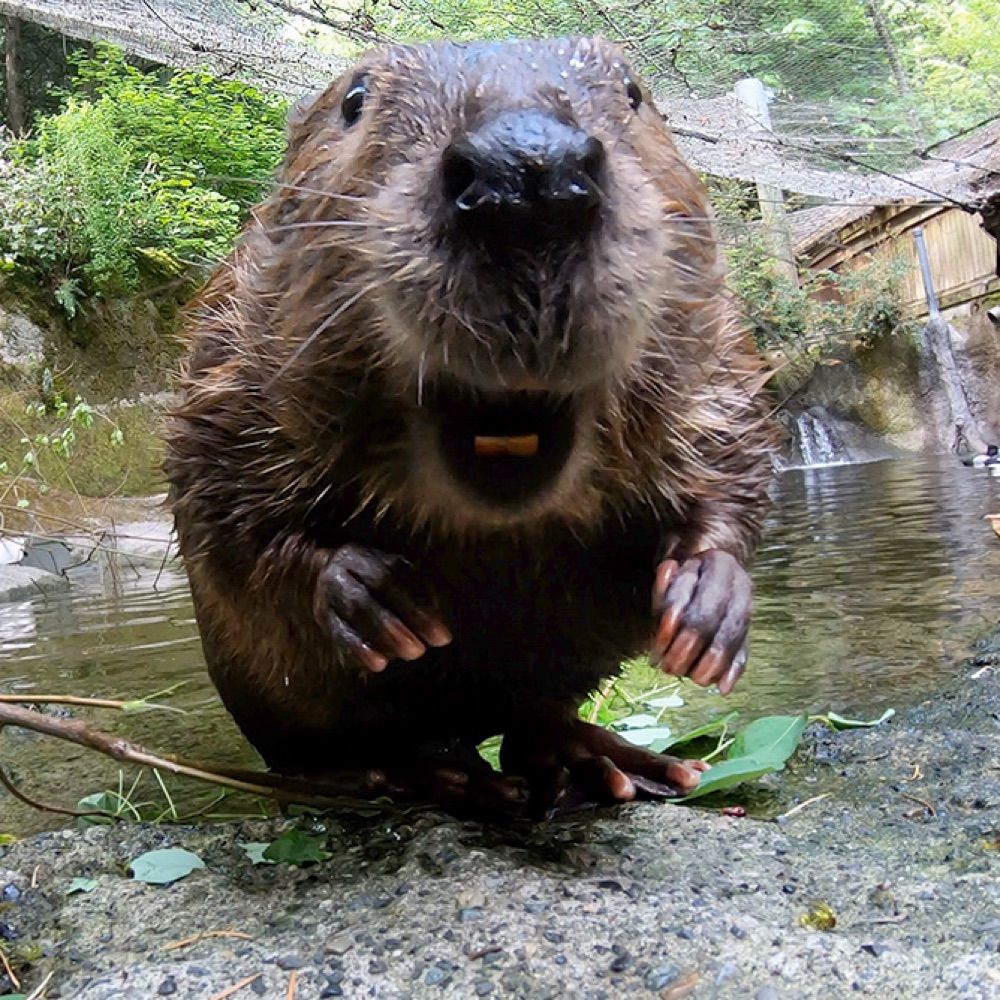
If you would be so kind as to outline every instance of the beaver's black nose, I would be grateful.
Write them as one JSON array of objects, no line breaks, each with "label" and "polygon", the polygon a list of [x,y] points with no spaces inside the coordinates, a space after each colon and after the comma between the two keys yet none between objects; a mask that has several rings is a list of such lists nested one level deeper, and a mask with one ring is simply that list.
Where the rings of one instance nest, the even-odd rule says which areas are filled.
[{"label": "beaver's black nose", "polygon": [[605,155],[602,143],[579,128],[566,124],[540,110],[519,110],[500,115],[445,149],[442,165],[444,192],[457,221],[474,235],[499,236],[517,243],[539,239],[564,239],[582,235],[595,217],[601,197]]}]

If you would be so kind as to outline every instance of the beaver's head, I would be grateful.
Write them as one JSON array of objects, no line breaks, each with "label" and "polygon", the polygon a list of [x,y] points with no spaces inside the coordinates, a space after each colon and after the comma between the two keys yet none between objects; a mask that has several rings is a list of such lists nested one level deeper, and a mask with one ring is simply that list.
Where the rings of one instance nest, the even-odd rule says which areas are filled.
[{"label": "beaver's head", "polygon": [[720,287],[701,185],[681,160],[646,90],[615,47],[594,38],[495,43],[395,46],[375,52],[295,116],[274,227],[289,288],[299,288],[299,299],[285,298],[292,339],[311,365],[362,359],[406,413],[406,440],[392,460],[403,464],[423,503],[460,507],[487,524],[535,518],[574,493],[585,492],[599,435],[641,382],[673,373],[705,347],[691,318]]}]

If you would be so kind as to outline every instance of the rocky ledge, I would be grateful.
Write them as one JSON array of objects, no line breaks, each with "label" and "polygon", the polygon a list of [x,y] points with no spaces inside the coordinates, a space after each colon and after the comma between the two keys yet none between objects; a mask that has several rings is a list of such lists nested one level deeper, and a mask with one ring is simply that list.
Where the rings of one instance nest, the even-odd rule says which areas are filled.
[{"label": "rocky ledge", "polygon": [[[293,821],[189,827],[118,826],[53,832],[0,849],[0,947],[19,967],[25,993],[46,981],[45,996],[89,1000],[221,997],[499,997],[824,998],[852,997],[991,998],[1000,995],[1000,915],[997,868],[1000,851],[1000,634],[988,640],[940,697],[874,730],[835,734],[813,731],[790,769],[760,795],[776,820],[738,818],[703,809],[644,804],[535,826],[487,826],[422,812],[394,821],[335,818],[300,820],[325,833],[329,859],[307,867],[252,864],[240,845],[269,839]],[[128,862],[144,850],[181,845],[202,857],[206,867],[169,886],[144,885],[127,877]],[[73,878],[90,878],[91,891],[66,895]]]}]

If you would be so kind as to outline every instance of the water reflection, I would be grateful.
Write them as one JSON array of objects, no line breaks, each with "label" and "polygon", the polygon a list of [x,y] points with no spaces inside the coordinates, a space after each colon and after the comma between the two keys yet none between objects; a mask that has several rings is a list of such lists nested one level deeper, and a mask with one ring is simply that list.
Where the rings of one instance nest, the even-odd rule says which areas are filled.
[{"label": "water reflection", "polygon": [[[736,707],[748,715],[808,709],[877,713],[889,705],[902,706],[933,690],[975,636],[996,622],[1000,591],[1000,545],[982,516],[1000,510],[1000,480],[946,458],[788,471],[777,481],[775,506],[755,568],[756,607],[750,671],[729,701],[710,695],[694,698],[686,722]],[[205,674],[190,601],[182,576],[161,573],[153,590],[150,576],[125,575],[102,579],[95,572],[88,584],[71,593],[0,606],[0,690],[133,698],[185,682],[171,702],[188,710],[187,716],[153,713],[93,717],[96,723],[156,748],[221,762],[252,764],[255,759],[220,706]],[[39,775],[52,775],[46,797],[63,801],[117,783],[117,767],[84,751],[9,730],[0,737],[0,758],[36,790]],[[0,832],[41,828],[56,822],[0,797]]]}]

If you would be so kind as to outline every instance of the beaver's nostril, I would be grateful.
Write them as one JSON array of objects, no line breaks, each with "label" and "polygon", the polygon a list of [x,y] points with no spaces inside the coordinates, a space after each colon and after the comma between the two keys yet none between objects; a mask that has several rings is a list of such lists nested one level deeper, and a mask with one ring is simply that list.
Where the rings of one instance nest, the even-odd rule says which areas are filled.
[{"label": "beaver's nostril", "polygon": [[461,210],[467,210],[474,207],[474,194],[470,191],[476,185],[479,174],[476,165],[476,150],[470,143],[459,141],[449,146],[444,155],[442,169],[444,192],[449,202]]},{"label": "beaver's nostril", "polygon": [[442,181],[445,198],[474,236],[503,236],[506,241],[576,238],[585,234],[595,216],[594,210],[600,202],[606,154],[600,141],[577,127],[561,122],[542,110],[521,110],[496,117],[446,149],[442,162]]}]

